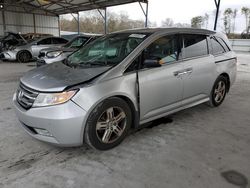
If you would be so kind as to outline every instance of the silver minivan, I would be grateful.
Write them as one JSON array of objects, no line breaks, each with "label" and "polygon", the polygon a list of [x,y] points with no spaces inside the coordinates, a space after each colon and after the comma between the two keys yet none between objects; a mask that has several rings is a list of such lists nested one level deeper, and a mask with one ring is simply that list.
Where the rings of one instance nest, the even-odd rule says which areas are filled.
[{"label": "silver minivan", "polygon": [[139,29],[122,31],[109,34],[90,43],[71,55],[62,62],[54,63],[32,70],[22,77],[17,90],[13,98],[17,115],[23,128],[32,136],[43,141],[63,146],[78,146],[85,143],[94,148],[101,150],[106,150],[114,147],[121,143],[131,129],[136,129],[146,123],[184,109],[206,102],[215,107],[221,104],[236,78],[236,67],[237,59],[225,35],[213,31],[187,28],[155,28],[153,29]]}]

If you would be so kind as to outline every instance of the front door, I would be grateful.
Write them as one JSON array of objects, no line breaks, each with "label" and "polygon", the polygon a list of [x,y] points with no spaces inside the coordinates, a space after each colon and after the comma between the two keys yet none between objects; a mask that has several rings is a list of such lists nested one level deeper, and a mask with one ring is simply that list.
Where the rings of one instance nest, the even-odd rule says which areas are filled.
[{"label": "front door", "polygon": [[[140,113],[141,121],[158,117],[167,112],[177,108],[181,106],[182,95],[183,89],[183,83],[181,75],[179,75],[183,68],[182,64],[178,62],[178,57],[179,55],[176,35],[170,35],[159,38],[155,41],[144,50],[143,55],[142,62],[142,66],[138,73],[139,89],[140,109]],[[147,67],[146,62],[155,62],[155,60],[160,63],[160,67]]]},{"label": "front door", "polygon": [[32,50],[32,53],[34,57],[37,57],[38,56],[40,51],[43,49],[47,48],[51,46],[51,38],[47,38],[43,39],[37,42],[38,43],[31,46]]}]

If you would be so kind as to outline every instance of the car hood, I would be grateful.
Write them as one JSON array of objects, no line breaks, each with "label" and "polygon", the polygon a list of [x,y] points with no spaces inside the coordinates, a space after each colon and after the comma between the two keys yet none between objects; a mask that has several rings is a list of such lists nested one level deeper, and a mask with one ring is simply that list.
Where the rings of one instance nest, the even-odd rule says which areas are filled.
[{"label": "car hood", "polygon": [[76,85],[82,83],[86,82],[96,77],[110,69],[110,67],[106,67],[81,68],[73,68],[66,65],[61,62],[57,62],[59,63],[54,63],[37,68],[30,71],[25,74],[21,79],[21,83],[32,89],[42,92],[58,92],[62,91],[67,87]]}]

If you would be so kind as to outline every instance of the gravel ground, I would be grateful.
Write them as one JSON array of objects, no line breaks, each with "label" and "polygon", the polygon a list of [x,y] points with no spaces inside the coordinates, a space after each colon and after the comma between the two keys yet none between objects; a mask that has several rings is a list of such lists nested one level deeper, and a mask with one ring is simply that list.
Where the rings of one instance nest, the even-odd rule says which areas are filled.
[{"label": "gravel ground", "polygon": [[[209,188],[232,188],[237,187],[229,182],[223,177],[224,172],[233,170],[245,176],[245,180],[231,175],[234,180],[245,181],[250,180],[250,65],[250,54],[238,54],[238,78],[223,104],[217,108],[212,108],[202,105],[171,115],[172,122],[167,119],[162,119],[155,122],[153,127],[143,129],[132,134],[119,146],[111,150],[102,152],[89,149],[85,146],[77,148],[60,148],[40,142],[30,137],[20,128],[12,106],[12,96],[18,82],[18,78],[26,71],[33,68],[32,64],[0,63],[0,188],[14,187],[37,188],[59,188],[70,187],[98,188],[102,187],[111,188],[167,188]],[[242,185],[241,188],[249,188],[249,185]]]}]

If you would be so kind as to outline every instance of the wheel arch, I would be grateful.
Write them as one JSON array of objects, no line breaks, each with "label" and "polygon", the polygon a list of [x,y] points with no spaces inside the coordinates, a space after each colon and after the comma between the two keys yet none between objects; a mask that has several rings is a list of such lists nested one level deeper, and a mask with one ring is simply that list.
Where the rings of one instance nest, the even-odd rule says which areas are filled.
[{"label": "wheel arch", "polygon": [[115,97],[123,99],[129,106],[132,112],[132,118],[133,122],[132,123],[131,128],[135,128],[138,127],[139,123],[139,111],[137,111],[134,105],[134,104],[130,98],[126,96],[122,95],[116,95],[114,96],[108,98],[110,98]]},{"label": "wheel arch", "polygon": [[19,51],[18,52],[16,56],[17,61],[18,59],[18,57],[20,53],[24,52],[28,52],[30,56],[31,59],[33,57],[31,52],[30,51],[26,49],[23,49]]},{"label": "wheel arch", "polygon": [[226,91],[229,92],[230,86],[230,78],[228,73],[224,72],[225,73],[222,73],[218,76],[224,76],[222,77],[226,78],[227,82],[227,86]]},{"label": "wheel arch", "polygon": [[[83,123],[83,124],[86,124],[88,117],[89,119],[90,114],[95,108],[98,104],[102,103],[102,102],[111,98],[119,98],[123,100],[128,104],[130,109],[131,109],[132,113],[132,123],[131,127],[132,129],[136,129],[139,125],[140,118],[139,115],[139,110],[137,110],[135,102],[127,96],[120,93],[115,93],[117,94],[106,96],[106,97],[99,100],[87,111],[90,111],[86,113],[86,117]],[[86,127],[85,125],[83,127],[82,125],[81,136],[83,139],[84,137]],[[82,140],[84,143],[84,139]]]}]

